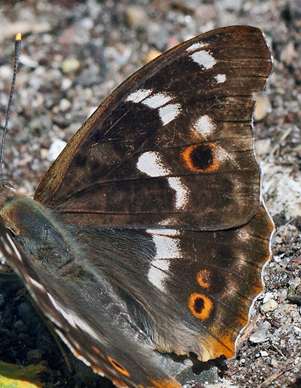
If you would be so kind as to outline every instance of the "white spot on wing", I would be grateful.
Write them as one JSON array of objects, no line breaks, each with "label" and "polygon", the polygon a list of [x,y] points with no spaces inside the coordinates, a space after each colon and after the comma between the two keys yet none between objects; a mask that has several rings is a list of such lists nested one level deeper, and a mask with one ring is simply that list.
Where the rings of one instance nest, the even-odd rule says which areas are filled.
[{"label": "white spot on wing", "polygon": [[224,74],[219,74],[214,77],[216,79],[217,83],[224,83],[226,80],[226,75]]},{"label": "white spot on wing", "polygon": [[141,89],[132,93],[127,97],[126,101],[130,101],[135,103],[139,103],[140,102],[149,96],[152,92],[152,90],[148,89]]},{"label": "white spot on wing", "polygon": [[159,109],[159,114],[164,126],[173,120],[180,114],[181,110],[181,105],[177,103],[169,103],[174,98],[168,94],[160,93],[153,94],[152,90],[148,89],[141,89],[132,93],[127,97],[126,101],[130,101],[136,103],[141,103],[153,109]]},{"label": "white spot on wing", "polygon": [[192,60],[197,63],[201,66],[202,66],[206,69],[210,69],[211,68],[216,64],[216,60],[214,58],[209,52],[205,50],[200,50],[202,51],[197,51],[192,54],[191,55]]},{"label": "white spot on wing", "polygon": [[187,187],[182,183],[180,178],[178,177],[169,177],[168,180],[170,187],[176,191],[176,203],[175,205],[177,209],[179,209],[183,208],[186,204],[188,200],[188,195],[189,191]]},{"label": "white spot on wing", "polygon": [[74,327],[75,328],[77,327],[76,323],[74,319],[75,315],[72,315],[72,312],[66,311],[65,309],[61,308],[60,307],[60,312],[70,325]]},{"label": "white spot on wing", "polygon": [[59,310],[60,312],[60,307],[58,303],[56,301],[52,296],[52,295],[47,292],[48,297],[52,304],[58,312]]},{"label": "white spot on wing", "polygon": [[165,168],[157,152],[146,152],[142,154],[139,157],[137,164],[137,168],[142,172],[148,175],[148,176],[155,177],[166,176],[170,173],[169,169]]},{"label": "white spot on wing", "polygon": [[152,261],[148,274],[148,278],[151,283],[159,289],[164,292],[165,291],[164,282],[168,275],[169,266],[172,259],[181,257],[180,244],[180,240],[176,238],[162,235],[158,235],[150,231],[153,236],[153,240],[155,244],[156,248],[156,255]]},{"label": "white spot on wing", "polygon": [[181,112],[181,105],[176,103],[177,104],[169,104],[159,109],[159,114],[161,119],[163,123],[163,125],[166,125],[167,124],[176,118]]},{"label": "white spot on wing", "polygon": [[243,242],[248,242],[250,239],[250,234],[248,232],[241,230],[237,230],[236,235],[237,235],[239,240]]},{"label": "white spot on wing", "polygon": [[181,257],[179,247],[179,242],[180,242],[178,238],[167,236],[153,235],[153,240],[156,246],[156,254],[155,259],[166,259],[179,258]]},{"label": "white spot on wing", "polygon": [[171,97],[162,93],[158,93],[146,98],[143,102],[143,103],[151,108],[158,108],[168,103],[171,99]]},{"label": "white spot on wing", "polygon": [[212,132],[216,129],[216,126],[210,116],[206,115],[203,116],[202,116],[194,123],[193,127],[198,131],[201,136],[207,138],[210,134],[211,136]]},{"label": "white spot on wing", "polygon": [[40,290],[40,291],[45,292],[46,292],[45,288],[38,282],[34,279],[30,277],[28,277],[30,282],[31,282],[32,285]]},{"label": "white spot on wing", "polygon": [[[171,175],[171,171],[165,167],[158,153],[149,151],[144,153],[139,156],[137,164],[137,168],[142,172],[152,177],[159,177]],[[175,208],[179,209],[183,208],[186,204],[188,200],[188,196],[189,192],[188,188],[181,182],[181,178],[177,177],[169,177],[168,182],[170,186],[176,193],[176,201]]]},{"label": "white spot on wing", "polygon": [[188,47],[187,50],[187,51],[191,52],[189,51],[194,51],[204,48],[208,46],[208,43],[198,42],[199,43],[195,43]]},{"label": "white spot on wing", "polygon": [[[61,331],[56,328],[54,328],[55,331],[66,345],[70,348],[74,355],[79,359],[84,362],[87,366],[91,367],[91,363],[85,359],[85,358],[80,355],[78,351],[65,336]],[[79,347],[78,344],[74,344],[78,347]],[[75,343],[74,339],[71,340]]]},{"label": "white spot on wing", "polygon": [[151,234],[154,235],[160,235],[175,236],[180,234],[180,231],[175,229],[147,229],[146,232]]},{"label": "white spot on wing", "polygon": [[19,251],[16,246],[14,241],[10,235],[10,234],[7,233],[6,236],[10,243],[10,245],[6,243],[6,241],[4,239],[2,240],[4,244],[4,245],[7,250],[11,255],[15,255],[20,262],[24,261],[23,260],[21,255]]},{"label": "white spot on wing", "polygon": [[75,320],[77,327],[81,328],[81,329],[92,337],[97,340],[99,340],[99,336],[98,335],[91,326],[77,316],[76,315],[76,320]]}]

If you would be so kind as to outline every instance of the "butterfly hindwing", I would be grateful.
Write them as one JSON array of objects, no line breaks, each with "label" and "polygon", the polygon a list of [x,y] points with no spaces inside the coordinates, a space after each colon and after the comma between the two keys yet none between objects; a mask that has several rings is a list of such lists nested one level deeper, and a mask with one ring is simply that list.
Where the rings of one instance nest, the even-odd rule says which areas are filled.
[{"label": "butterfly hindwing", "polygon": [[[243,224],[255,214],[259,203],[259,170],[254,156],[251,120],[254,104],[252,93],[262,89],[271,70],[270,53],[259,29],[243,26],[220,29],[193,39],[164,54],[137,72],[120,86],[97,110],[73,138],[45,176],[34,197],[48,206],[58,209],[69,222],[113,227],[131,226],[156,226],[160,224],[184,228],[209,230],[222,229]],[[223,212],[218,211],[223,206]]]}]

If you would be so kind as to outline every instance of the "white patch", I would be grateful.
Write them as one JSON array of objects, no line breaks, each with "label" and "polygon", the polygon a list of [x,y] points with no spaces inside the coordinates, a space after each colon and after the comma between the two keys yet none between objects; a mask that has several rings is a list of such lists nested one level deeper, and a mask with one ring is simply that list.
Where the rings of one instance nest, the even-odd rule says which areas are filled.
[{"label": "white patch", "polygon": [[163,125],[167,125],[167,124],[175,119],[181,112],[181,105],[177,103],[175,104],[169,104],[159,109],[159,114],[161,119],[163,123]]},{"label": "white patch", "polygon": [[[54,329],[55,331],[66,345],[70,348],[73,353],[75,357],[79,359],[83,362],[88,366],[91,367],[91,363],[84,358],[85,357],[80,356],[78,351],[67,339],[63,333],[59,330],[55,328]],[[79,345],[77,344],[76,344],[77,346]]]},{"label": "white patch", "polygon": [[192,54],[191,55],[192,60],[197,63],[201,66],[202,66],[206,69],[210,69],[211,68],[216,64],[216,60],[214,58],[209,52],[205,50],[200,50],[202,51],[197,51]]},{"label": "white patch", "polygon": [[74,319],[74,315],[71,315],[73,314],[67,311],[61,307],[59,311],[60,311],[63,317],[67,320],[69,324],[75,328],[77,327],[76,323]]},{"label": "white patch", "polygon": [[178,222],[177,221],[174,217],[170,217],[166,219],[159,222],[158,224],[163,226],[167,226],[174,225]]},{"label": "white patch", "polygon": [[139,103],[146,98],[152,93],[152,90],[148,89],[141,89],[132,93],[127,97],[126,101],[134,102],[135,103]]},{"label": "white patch", "polygon": [[159,235],[175,236],[180,234],[180,231],[175,229],[147,229],[146,232],[153,235]]},{"label": "white patch", "polygon": [[181,257],[181,253],[179,247],[180,239],[168,236],[153,235],[153,240],[156,246],[156,253],[155,260],[162,259],[166,259],[179,258]]},{"label": "white patch", "polygon": [[202,116],[194,123],[193,128],[198,131],[201,136],[205,138],[206,138],[213,133],[212,132],[216,129],[216,125],[215,124],[209,115],[206,115]]},{"label": "white patch", "polygon": [[16,246],[14,241],[11,237],[10,234],[7,233],[6,236],[10,244],[7,244],[5,240],[3,238],[2,240],[5,247],[9,254],[14,255],[15,255],[20,262],[22,262],[23,261],[22,256],[21,256],[19,251]]},{"label": "white patch", "polygon": [[156,255],[152,261],[151,266],[148,273],[148,278],[151,283],[159,289],[164,292],[165,291],[164,282],[168,276],[168,272],[171,260],[175,258],[181,258],[181,252],[179,247],[180,243],[180,239],[170,237],[157,235],[153,235],[153,240],[155,244],[156,248]]},{"label": "white patch", "polygon": [[95,339],[98,340],[99,340],[99,337],[95,331],[84,321],[77,316],[76,317],[76,326],[80,328],[85,332]]},{"label": "white patch", "polygon": [[191,45],[191,46],[186,49],[186,51],[191,52],[189,51],[194,51],[204,48],[208,46],[208,43],[198,42],[199,43],[195,43]]},{"label": "white patch", "polygon": [[178,177],[168,177],[168,182],[172,189],[176,190],[176,203],[175,205],[177,209],[181,209],[187,204],[188,200],[188,195],[189,191],[187,187],[182,183],[180,178]]},{"label": "white patch", "polygon": [[61,309],[59,305],[56,301],[52,296],[52,295],[47,292],[48,297],[52,304],[58,312],[59,311],[61,310]]},{"label": "white patch", "polygon": [[[232,155],[223,148],[221,147],[217,147],[214,154],[217,159],[219,163],[223,163],[227,160],[231,160],[234,166],[237,166],[236,158],[236,154],[235,156]],[[236,182],[237,186],[239,185],[239,182]]]},{"label": "white patch", "polygon": [[144,153],[139,156],[137,164],[137,168],[142,172],[152,177],[157,177],[166,176],[170,173],[169,169],[165,168],[158,153],[149,151]]},{"label": "white patch", "polygon": [[153,109],[159,109],[159,114],[164,126],[173,120],[180,114],[181,110],[181,105],[176,103],[169,103],[173,98],[173,97],[163,93],[159,93],[151,95],[153,90],[147,89],[142,89],[132,93],[127,97],[126,101],[130,101],[136,103],[141,103]]},{"label": "white patch", "polygon": [[32,285],[40,290],[40,291],[45,292],[46,292],[45,288],[38,282],[34,279],[30,277],[28,277],[28,278]]},{"label": "white patch", "polygon": [[157,108],[161,107],[166,104],[171,100],[171,97],[162,93],[158,93],[149,97],[142,101],[143,104],[146,105],[151,108]]},{"label": "white patch", "polygon": [[[168,168],[164,167],[161,159],[158,153],[149,151],[144,153],[139,156],[137,164],[137,168],[142,172],[152,177],[160,177],[167,176],[172,173]],[[181,209],[187,204],[189,191],[187,187],[182,183],[180,177],[169,177],[168,182],[170,186],[176,193],[176,201],[175,206],[177,209]]]},{"label": "white patch", "polygon": [[224,74],[219,74],[214,77],[216,79],[217,83],[224,83],[226,80],[226,75]]},{"label": "white patch", "polygon": [[239,240],[243,242],[248,242],[250,239],[250,234],[245,231],[241,230],[238,230],[236,233]]}]

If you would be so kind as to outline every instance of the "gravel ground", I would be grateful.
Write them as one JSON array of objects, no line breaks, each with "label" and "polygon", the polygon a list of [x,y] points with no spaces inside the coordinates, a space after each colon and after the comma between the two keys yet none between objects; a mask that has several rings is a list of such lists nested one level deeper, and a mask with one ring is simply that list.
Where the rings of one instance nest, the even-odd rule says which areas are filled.
[{"label": "gravel ground", "polygon": [[[161,52],[184,40],[217,27],[236,24],[250,24],[261,28],[265,33],[274,57],[274,72],[268,82],[267,90],[259,96],[257,119],[255,127],[256,147],[263,173],[262,189],[266,204],[275,222],[277,230],[272,242],[273,258],[264,271],[265,290],[255,303],[251,323],[238,345],[237,355],[225,365],[208,364],[203,375],[205,387],[267,387],[296,388],[301,386],[301,290],[300,279],[301,257],[301,181],[300,177],[301,131],[301,2],[297,0],[240,0],[198,1],[194,0],[116,1],[39,1],[30,0],[22,2],[0,1],[0,102],[1,118],[5,113],[13,67],[14,33],[21,32],[24,36],[21,61],[5,150],[5,173],[7,180],[22,192],[31,195],[59,149],[67,142],[85,119],[116,86],[157,52]],[[103,387],[110,385],[67,354],[76,372],[69,372],[56,344],[29,302],[17,280],[4,280],[0,286],[0,359],[7,362],[26,364],[46,360],[55,373],[43,376],[47,387]]]}]

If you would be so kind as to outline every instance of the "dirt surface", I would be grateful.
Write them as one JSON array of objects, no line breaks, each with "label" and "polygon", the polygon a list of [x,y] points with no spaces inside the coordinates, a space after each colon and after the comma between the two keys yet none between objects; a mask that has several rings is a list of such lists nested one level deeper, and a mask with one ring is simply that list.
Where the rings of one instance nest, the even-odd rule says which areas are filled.
[{"label": "dirt surface", "polygon": [[[251,323],[238,345],[236,357],[223,366],[207,364],[202,385],[209,387],[267,387],[296,388],[301,386],[301,289],[300,280],[301,258],[301,162],[301,2],[290,0],[187,1],[183,0],[127,1],[29,1],[0,1],[0,101],[1,119],[5,114],[13,67],[14,35],[20,31],[24,36],[20,67],[5,150],[5,177],[21,192],[32,196],[39,181],[55,156],[55,149],[66,143],[88,116],[115,87],[134,71],[143,65],[155,51],[163,51],[191,37],[218,27],[237,24],[247,24],[259,27],[264,31],[274,56],[274,72],[269,80],[267,88],[260,96],[255,129],[256,147],[263,173],[262,191],[268,208],[275,222],[277,230],[272,242],[273,258],[264,271],[265,290],[255,303]],[[0,282],[0,360],[8,362],[26,364],[46,361],[54,373],[43,377],[47,387],[102,387],[110,385],[68,354],[75,371],[70,373],[58,347],[29,302],[18,281],[6,279]]]}]

